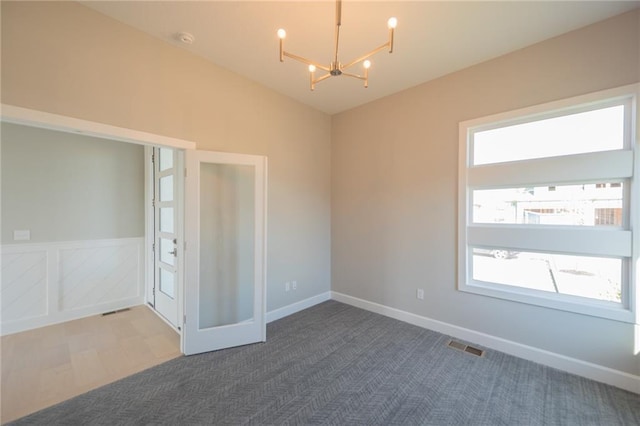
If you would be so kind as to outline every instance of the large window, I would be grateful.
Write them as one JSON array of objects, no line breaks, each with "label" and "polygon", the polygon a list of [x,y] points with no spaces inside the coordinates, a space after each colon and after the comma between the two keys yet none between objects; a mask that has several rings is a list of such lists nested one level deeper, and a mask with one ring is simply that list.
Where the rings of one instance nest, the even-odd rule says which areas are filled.
[{"label": "large window", "polygon": [[637,258],[632,232],[638,213],[632,206],[637,198],[634,177],[636,98],[638,85],[616,89],[466,122],[460,124],[459,215],[459,290],[625,321],[634,322],[635,298],[634,262]]}]

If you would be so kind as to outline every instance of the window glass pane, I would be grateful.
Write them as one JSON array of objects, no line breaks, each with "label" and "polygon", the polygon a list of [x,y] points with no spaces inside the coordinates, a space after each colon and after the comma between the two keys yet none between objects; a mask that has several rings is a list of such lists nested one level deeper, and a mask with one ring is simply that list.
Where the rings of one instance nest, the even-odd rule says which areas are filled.
[{"label": "window glass pane", "polygon": [[510,188],[473,191],[473,214],[472,219],[474,223],[534,224],[549,225],[604,226],[623,227],[623,184],[619,182],[576,185],[546,186]]},{"label": "window glass pane", "polygon": [[163,171],[172,168],[174,163],[174,152],[172,149],[164,148],[159,148],[159,159],[160,171]]},{"label": "window glass pane", "polygon": [[174,231],[174,209],[171,207],[167,207],[165,208],[160,208],[160,232],[173,233]]},{"label": "window glass pane", "polygon": [[256,191],[255,180],[255,166],[243,165],[200,163],[200,172],[199,285],[199,304],[198,329],[204,329],[254,320],[255,257],[255,195]]},{"label": "window glass pane", "polygon": [[473,165],[478,165],[557,156],[622,149],[624,145],[624,105],[611,107],[553,118],[519,124],[473,133]]},{"label": "window glass pane", "polygon": [[160,201],[173,201],[173,175],[169,175],[161,178],[159,182],[160,190]]},{"label": "window glass pane", "polygon": [[160,241],[160,261],[169,265],[173,266],[175,257],[173,253],[175,246],[172,240],[161,238]]},{"label": "window glass pane", "polygon": [[617,259],[530,252],[520,252],[503,249],[495,249],[473,248],[473,280],[481,281],[543,291],[553,293],[577,296],[605,301],[621,303],[622,259]]},{"label": "window glass pane", "polygon": [[167,295],[169,297],[173,299],[174,297],[174,274],[160,267],[160,291]]}]

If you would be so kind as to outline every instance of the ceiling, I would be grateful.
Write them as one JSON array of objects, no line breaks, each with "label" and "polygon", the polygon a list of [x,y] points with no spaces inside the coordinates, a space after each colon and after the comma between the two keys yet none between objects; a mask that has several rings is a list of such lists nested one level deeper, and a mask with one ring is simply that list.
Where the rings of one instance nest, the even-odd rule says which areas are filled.
[{"label": "ceiling", "polygon": [[[538,42],[622,13],[640,7],[640,1],[381,1],[343,0],[339,58],[345,64],[387,41],[387,19],[393,15],[398,18],[393,55],[383,51],[371,58],[372,66],[369,73],[369,87],[365,90],[361,81],[346,77],[334,77],[317,84],[314,92],[309,90],[309,74],[305,65],[287,58],[279,63],[277,29],[286,28],[285,50],[328,65],[332,57],[335,22],[335,4],[332,0],[314,1],[82,1],[86,6],[207,59],[216,64],[329,114],[337,113]],[[192,33],[196,41],[190,45],[179,43],[175,34],[182,31]]]}]

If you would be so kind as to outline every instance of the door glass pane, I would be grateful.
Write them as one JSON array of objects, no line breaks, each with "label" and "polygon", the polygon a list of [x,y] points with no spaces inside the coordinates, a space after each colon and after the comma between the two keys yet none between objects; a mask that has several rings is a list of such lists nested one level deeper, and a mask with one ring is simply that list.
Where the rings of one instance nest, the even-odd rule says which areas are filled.
[{"label": "door glass pane", "polygon": [[605,226],[623,227],[623,204],[624,186],[622,182],[606,182],[577,185],[538,186],[484,190],[473,190],[473,223],[487,223],[545,225]]},{"label": "door glass pane", "polygon": [[159,158],[160,172],[171,168],[174,166],[174,152],[172,149],[164,148],[159,148]]},{"label": "door glass pane", "polygon": [[473,279],[480,281],[537,290],[541,291],[582,297],[612,302],[621,303],[622,279],[622,259],[580,256],[535,252],[522,252],[497,248],[473,248]]},{"label": "door glass pane", "polygon": [[159,226],[160,232],[173,233],[174,231],[174,209],[171,207],[160,208],[160,222]]},{"label": "door glass pane", "polygon": [[160,267],[160,283],[159,287],[161,292],[162,292],[172,299],[174,298],[174,273],[167,271]]},{"label": "door glass pane", "polygon": [[624,105],[610,107],[519,124],[482,131],[473,132],[473,165],[479,165],[574,154],[622,149],[624,145]]},{"label": "door glass pane", "polygon": [[214,164],[202,163],[200,169],[200,243],[199,328],[203,329],[253,320],[254,288],[254,220],[254,180],[255,170],[252,166]]},{"label": "door glass pane", "polygon": [[160,192],[160,201],[173,201],[173,174],[168,176],[163,177],[159,180]]},{"label": "door glass pane", "polygon": [[160,241],[160,261],[173,266],[175,257],[173,253],[175,246],[172,240],[161,238]]}]

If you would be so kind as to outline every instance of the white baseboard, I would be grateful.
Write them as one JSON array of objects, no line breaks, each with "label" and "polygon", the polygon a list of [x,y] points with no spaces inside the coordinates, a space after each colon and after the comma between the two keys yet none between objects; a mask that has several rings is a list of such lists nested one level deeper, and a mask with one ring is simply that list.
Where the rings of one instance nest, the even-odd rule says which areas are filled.
[{"label": "white baseboard", "polygon": [[431,330],[492,349],[496,350],[534,362],[607,384],[636,393],[640,393],[640,376],[631,374],[592,363],[526,345],[429,318],[336,292],[332,290],[331,298],[337,301]]},{"label": "white baseboard", "polygon": [[267,323],[272,322],[298,312],[318,304],[331,299],[331,292],[326,292],[303,300],[277,309],[268,312],[266,316]]}]

